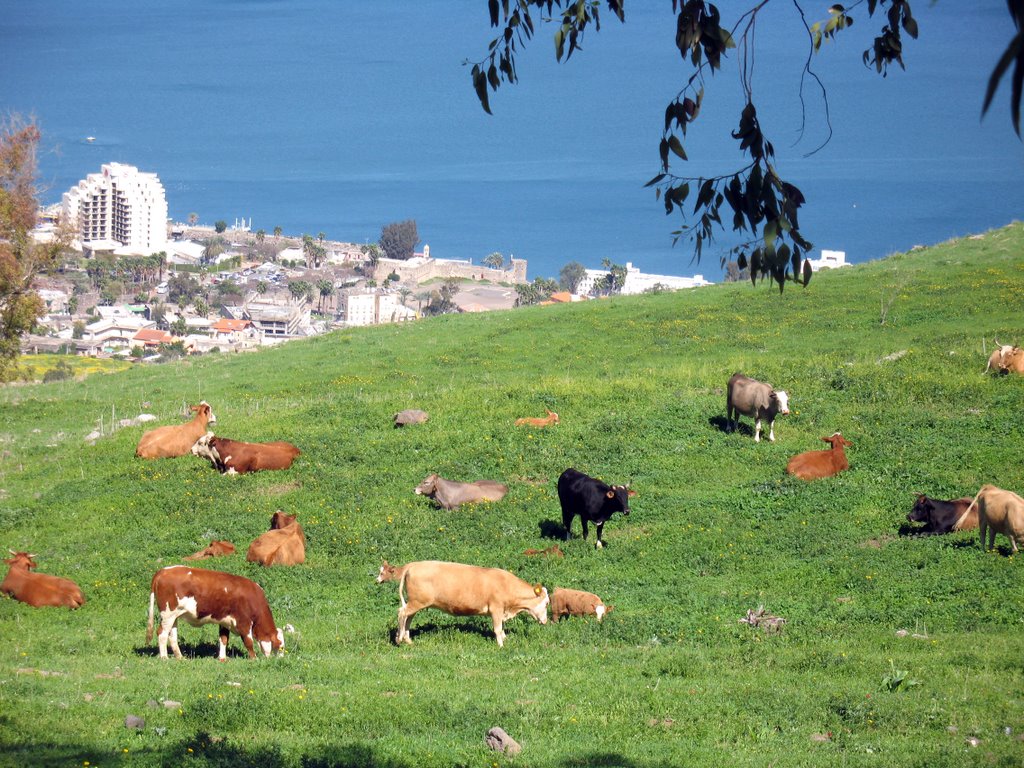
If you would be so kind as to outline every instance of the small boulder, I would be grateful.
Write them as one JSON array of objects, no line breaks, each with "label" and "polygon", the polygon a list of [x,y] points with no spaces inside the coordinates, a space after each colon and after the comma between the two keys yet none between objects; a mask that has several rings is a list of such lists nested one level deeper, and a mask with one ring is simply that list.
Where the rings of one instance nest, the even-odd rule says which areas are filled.
[{"label": "small boulder", "polygon": [[493,727],[488,732],[485,738],[485,742],[490,749],[508,754],[515,755],[520,753],[522,749],[521,745],[513,739],[501,727]]},{"label": "small boulder", "polygon": [[124,724],[127,729],[142,730],[145,726],[145,722],[144,718],[133,715],[127,715],[125,719]]}]

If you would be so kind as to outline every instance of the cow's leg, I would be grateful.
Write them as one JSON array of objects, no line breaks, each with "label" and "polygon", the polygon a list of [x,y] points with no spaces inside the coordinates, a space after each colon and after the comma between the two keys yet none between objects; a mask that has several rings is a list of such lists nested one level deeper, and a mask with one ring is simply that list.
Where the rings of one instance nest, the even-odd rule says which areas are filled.
[{"label": "cow's leg", "polygon": [[726,425],[725,430],[727,434],[734,432],[733,417],[733,408],[731,403],[727,403],[727,414]]},{"label": "cow's leg", "polygon": [[760,442],[760,436],[762,425],[762,421],[760,417],[757,417],[755,423],[755,442]]},{"label": "cow's leg", "polygon": [[176,623],[173,622],[169,630],[169,640],[172,651],[176,659],[182,659],[183,657],[182,653],[181,653],[178,641],[178,631]]},{"label": "cow's leg", "polygon": [[249,632],[241,635],[244,644],[248,652],[249,658],[256,658],[256,654],[252,634],[252,628],[250,628]]},{"label": "cow's leg", "polygon": [[979,515],[979,529],[980,543],[983,551],[986,551],[986,534],[988,526],[987,523],[987,519],[983,516]]},{"label": "cow's leg", "polygon": [[571,539],[571,528],[572,520],[574,515],[571,512],[563,511],[562,520],[563,518],[563,527],[565,531],[565,540],[567,541]]},{"label": "cow's leg", "polygon": [[173,621],[168,623],[162,615],[158,635],[159,658],[168,658],[167,647],[169,634],[173,625]]},{"label": "cow's leg", "polygon": [[229,629],[222,625],[219,630],[219,638],[218,661],[227,662],[226,651],[229,638]]},{"label": "cow's leg", "polygon": [[399,609],[398,616],[398,632],[396,636],[396,644],[403,642],[407,644],[413,644],[409,632],[409,624],[413,615],[422,607],[411,603],[408,603]]},{"label": "cow's leg", "polygon": [[769,426],[770,431],[769,434],[769,439],[772,443],[775,441],[774,432],[774,418],[770,421]]},{"label": "cow's leg", "polygon": [[582,535],[585,541],[588,537],[588,521],[585,515],[580,515],[582,530]]},{"label": "cow's leg", "polygon": [[597,537],[596,540],[596,548],[599,549],[604,547],[603,543],[602,538],[603,527],[604,523],[597,523],[596,526]]},{"label": "cow's leg", "polygon": [[491,614],[494,632],[499,647],[503,647],[505,636],[503,629],[504,610],[500,608],[492,610]]}]

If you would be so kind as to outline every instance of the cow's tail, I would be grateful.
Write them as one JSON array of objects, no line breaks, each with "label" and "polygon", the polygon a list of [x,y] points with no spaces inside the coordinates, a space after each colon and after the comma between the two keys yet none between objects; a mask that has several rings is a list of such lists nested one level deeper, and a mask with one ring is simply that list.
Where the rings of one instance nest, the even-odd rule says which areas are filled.
[{"label": "cow's tail", "polygon": [[400,576],[398,590],[400,601],[400,605],[403,609],[407,603],[404,593],[406,580],[408,573],[408,568],[403,568]]},{"label": "cow's tail", "polygon": [[149,645],[152,641],[154,622],[155,592],[151,591],[149,605],[148,617],[146,635],[146,644]]},{"label": "cow's tail", "polygon": [[983,485],[974,498],[971,503],[968,507],[963,515],[959,520],[965,520],[971,509],[975,507],[977,503],[978,499],[986,487]]}]

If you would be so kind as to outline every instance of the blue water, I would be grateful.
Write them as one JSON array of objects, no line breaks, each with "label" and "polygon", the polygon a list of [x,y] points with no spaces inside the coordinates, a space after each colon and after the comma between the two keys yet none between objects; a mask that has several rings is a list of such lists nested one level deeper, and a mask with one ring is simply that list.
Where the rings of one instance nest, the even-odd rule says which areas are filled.
[{"label": "blue water", "polygon": [[[655,273],[720,275],[719,258],[736,237],[726,232],[697,265],[685,239],[673,248],[671,232],[680,225],[641,185],[658,171],[657,147],[665,108],[687,73],[672,45],[674,27],[669,0],[629,6],[625,26],[609,17],[567,65],[554,63],[551,29],[543,26],[518,63],[521,82],[491,95],[493,117],[479,109],[463,60],[481,57],[492,34],[484,0],[440,4],[401,0],[232,0],[142,1],[0,0],[0,110],[35,115],[45,134],[39,169],[47,203],[106,161],[126,162],[160,175],[166,189],[171,217],[181,221],[194,211],[204,223],[250,217],[254,227],[294,234],[324,232],[331,239],[373,243],[388,222],[412,218],[435,257],[481,259],[493,251],[528,259],[530,276],[554,276],[571,259],[596,268],[605,257]],[[829,91],[832,142],[808,158],[828,132],[820,96],[809,88],[803,139],[797,85],[806,47],[791,36],[799,23],[790,4],[772,4],[759,24],[756,81],[763,125],[774,139],[782,175],[801,188],[808,200],[800,223],[817,248],[845,250],[853,263],[989,229],[1024,217],[1024,148],[1010,127],[1005,86],[986,120],[979,120],[983,89],[999,52],[984,50],[995,38],[1002,49],[1011,35],[1003,0],[976,0],[966,12],[960,3],[917,4],[922,39],[906,45],[907,72],[895,70],[884,80],[859,62],[876,22],[864,18],[812,62]],[[708,83],[704,111],[688,136],[691,172],[698,176],[729,171],[739,160],[729,135],[739,111],[735,71],[729,65]]]}]

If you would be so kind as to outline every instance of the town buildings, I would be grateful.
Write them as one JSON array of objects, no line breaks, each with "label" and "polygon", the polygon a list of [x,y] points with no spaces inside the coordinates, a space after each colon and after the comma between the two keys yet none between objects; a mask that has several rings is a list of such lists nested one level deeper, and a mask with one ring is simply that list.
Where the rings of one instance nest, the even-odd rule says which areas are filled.
[{"label": "town buildings", "polygon": [[89,252],[111,251],[119,255],[148,255],[166,250],[168,209],[164,189],[156,174],[140,172],[136,167],[120,163],[103,164],[100,173],[90,174],[62,196],[62,214],[75,230],[81,250]]},{"label": "town buildings", "polygon": [[[690,277],[648,274],[642,272],[629,261],[625,266],[626,271],[624,283],[620,292],[623,295],[641,294],[658,286],[666,290],[674,290],[712,285],[699,274]],[[587,269],[583,278],[577,287],[577,294],[586,296],[593,293],[596,285],[609,274],[609,269]]]}]

